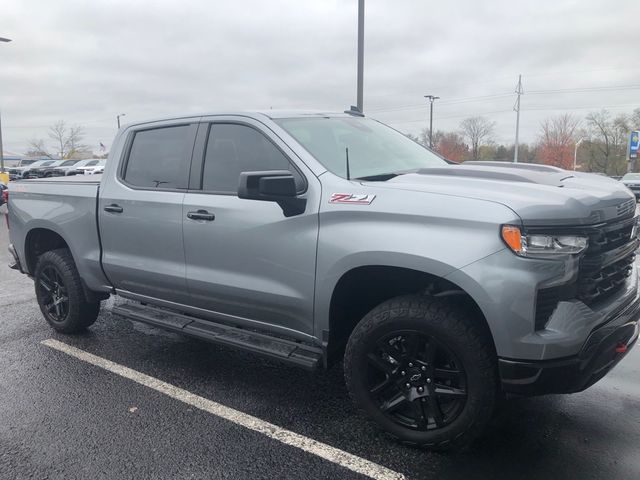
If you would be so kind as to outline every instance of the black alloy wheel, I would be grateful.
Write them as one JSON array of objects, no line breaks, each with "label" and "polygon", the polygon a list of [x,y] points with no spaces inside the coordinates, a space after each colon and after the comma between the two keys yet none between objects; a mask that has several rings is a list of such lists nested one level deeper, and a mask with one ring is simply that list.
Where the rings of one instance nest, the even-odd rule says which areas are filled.
[{"label": "black alloy wheel", "polygon": [[460,302],[423,295],[408,295],[390,299],[380,304],[363,317],[351,333],[345,350],[344,363],[345,380],[350,394],[357,406],[386,432],[404,443],[439,450],[467,447],[480,435],[491,417],[498,392],[498,379],[497,358],[490,332],[477,312]]},{"label": "black alloy wheel", "polygon": [[467,398],[466,377],[463,365],[451,350],[433,337],[417,331],[398,331],[384,336],[377,341],[367,355],[369,391],[381,411],[399,425],[419,431],[425,431],[441,428],[453,422],[463,410]]},{"label": "black alloy wheel", "polygon": [[101,304],[99,296],[89,291],[84,287],[69,249],[62,248],[45,252],[39,256],[34,273],[34,280],[36,297],[41,311],[48,323],[57,331],[63,333],[77,333],[84,330],[95,322],[98,316]]},{"label": "black alloy wheel", "polygon": [[48,265],[41,270],[36,285],[37,293],[43,304],[44,308],[44,312],[48,320],[55,323],[60,323],[64,322],[69,312],[69,299],[65,285],[61,275],[53,265]]}]

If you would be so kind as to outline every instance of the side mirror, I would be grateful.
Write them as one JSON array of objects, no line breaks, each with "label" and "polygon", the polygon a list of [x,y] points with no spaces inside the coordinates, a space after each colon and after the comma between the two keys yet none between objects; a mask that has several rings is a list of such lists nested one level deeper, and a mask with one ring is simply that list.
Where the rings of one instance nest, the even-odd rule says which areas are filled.
[{"label": "side mirror", "polygon": [[242,172],[239,179],[238,198],[274,202],[279,204],[282,209],[285,216],[288,217],[303,213],[306,207],[306,199],[297,197],[297,188],[295,179],[291,172],[287,170],[282,170],[278,171],[264,171]]}]

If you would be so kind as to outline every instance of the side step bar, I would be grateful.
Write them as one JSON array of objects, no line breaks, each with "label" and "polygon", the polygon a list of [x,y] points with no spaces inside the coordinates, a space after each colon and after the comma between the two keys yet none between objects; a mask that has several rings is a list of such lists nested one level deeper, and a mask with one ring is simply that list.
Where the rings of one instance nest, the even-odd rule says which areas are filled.
[{"label": "side step bar", "polygon": [[271,336],[266,334],[205,320],[164,309],[147,305],[133,304],[122,304],[114,307],[112,312],[117,315],[165,329],[182,333],[214,343],[228,345],[270,357],[310,369],[315,369],[322,364],[323,353],[321,348],[294,341]]}]

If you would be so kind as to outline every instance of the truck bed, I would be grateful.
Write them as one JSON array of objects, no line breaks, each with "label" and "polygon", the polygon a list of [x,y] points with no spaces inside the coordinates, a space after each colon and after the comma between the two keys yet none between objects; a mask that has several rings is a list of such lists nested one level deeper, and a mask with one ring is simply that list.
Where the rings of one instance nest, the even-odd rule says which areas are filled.
[{"label": "truck bed", "polygon": [[[9,209],[12,213],[10,227],[14,238],[26,238],[25,242],[15,246],[21,259],[30,258],[25,251],[37,244],[37,229],[45,229],[55,232],[64,239],[73,256],[81,277],[89,286],[108,285],[100,266],[101,250],[96,214],[97,200],[101,175],[78,175],[74,176],[22,180],[9,182]],[[24,261],[22,267],[25,273],[33,274],[34,265]],[[50,243],[53,239],[47,238],[45,242]]]}]

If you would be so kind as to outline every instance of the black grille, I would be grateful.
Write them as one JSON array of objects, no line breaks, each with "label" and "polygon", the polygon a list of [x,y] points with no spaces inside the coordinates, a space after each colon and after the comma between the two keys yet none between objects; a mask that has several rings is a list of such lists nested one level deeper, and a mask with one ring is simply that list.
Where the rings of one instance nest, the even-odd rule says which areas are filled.
[{"label": "black grille", "polygon": [[587,305],[592,306],[621,290],[632,273],[633,264],[636,257],[635,253],[639,245],[639,241],[635,233],[632,238],[636,217],[623,220],[602,224],[596,226],[571,228],[556,234],[583,235],[589,237],[589,244],[587,250],[580,260],[577,278],[569,284],[556,287],[540,289],[537,294],[536,303],[535,326],[536,330],[543,329],[559,302],[563,300],[578,299]]},{"label": "black grille", "polygon": [[595,229],[588,229],[584,232],[589,236],[589,247],[581,260],[578,278],[578,293],[577,298],[586,304],[591,305],[606,298],[621,289],[632,272],[632,268],[638,243],[637,234],[632,239],[632,234],[636,219],[632,218],[623,221],[607,224]]}]

